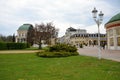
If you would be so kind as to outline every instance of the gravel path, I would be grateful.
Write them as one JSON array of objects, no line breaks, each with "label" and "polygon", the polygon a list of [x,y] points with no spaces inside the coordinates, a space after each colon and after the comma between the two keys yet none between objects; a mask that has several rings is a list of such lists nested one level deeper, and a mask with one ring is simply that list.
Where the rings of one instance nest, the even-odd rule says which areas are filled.
[{"label": "gravel path", "polygon": [[41,50],[2,50],[1,52],[0,50],[0,54],[5,54],[14,53],[18,54],[16,53],[34,53],[39,51]]}]

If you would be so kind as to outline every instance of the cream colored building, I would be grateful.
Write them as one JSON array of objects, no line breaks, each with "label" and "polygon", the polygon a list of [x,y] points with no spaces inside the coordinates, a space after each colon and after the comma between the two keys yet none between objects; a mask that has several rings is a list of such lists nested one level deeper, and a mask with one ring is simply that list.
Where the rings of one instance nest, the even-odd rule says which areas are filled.
[{"label": "cream colored building", "polygon": [[[93,34],[87,33],[88,32],[84,29],[75,29],[71,27],[66,30],[66,34],[58,40],[60,41],[58,42],[62,43],[74,45],[79,47],[80,44],[88,45],[88,46],[92,45],[93,46],[98,44],[98,34],[97,33]],[[100,34],[100,41],[102,45],[103,43],[106,44],[106,34]]]},{"label": "cream colored building", "polygon": [[86,34],[88,32],[84,29],[75,29],[71,27],[67,29],[65,35],[64,36],[64,40],[63,38],[64,42],[64,43],[69,44],[71,44],[71,36],[75,34]]},{"label": "cream colored building", "polygon": [[108,46],[107,44],[108,48],[108,49],[115,50],[120,50],[120,13],[117,14],[110,19],[105,25],[106,30],[107,34],[107,42]]},{"label": "cream colored building", "polygon": [[[70,43],[73,45],[80,47],[78,46],[81,44],[88,46],[93,45],[91,46],[98,45],[98,34],[97,33],[95,34],[91,34],[85,33],[87,34],[76,34],[72,35],[70,39],[72,41]],[[104,34],[100,34],[100,41],[101,45],[104,44],[106,44],[106,35]]]},{"label": "cream colored building", "polygon": [[17,31],[16,42],[25,43],[27,42],[27,34],[28,30],[32,28],[33,30],[33,26],[30,24],[23,24],[23,25],[19,27]]}]

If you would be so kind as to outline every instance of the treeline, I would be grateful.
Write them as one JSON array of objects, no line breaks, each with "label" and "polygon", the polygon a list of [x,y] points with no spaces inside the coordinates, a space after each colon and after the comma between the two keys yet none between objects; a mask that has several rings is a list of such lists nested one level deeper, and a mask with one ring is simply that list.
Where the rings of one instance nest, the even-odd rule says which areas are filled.
[{"label": "treeline", "polygon": [[15,35],[3,36],[5,35],[0,34],[0,42],[15,42]]},{"label": "treeline", "polygon": [[12,43],[0,42],[0,50],[16,50],[28,48],[31,46],[27,43]]}]

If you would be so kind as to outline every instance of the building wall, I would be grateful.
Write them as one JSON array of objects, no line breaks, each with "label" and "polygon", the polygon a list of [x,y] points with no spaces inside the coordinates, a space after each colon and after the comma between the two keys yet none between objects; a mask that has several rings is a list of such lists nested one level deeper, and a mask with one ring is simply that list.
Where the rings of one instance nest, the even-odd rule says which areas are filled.
[{"label": "building wall", "polygon": [[108,48],[108,49],[115,50],[120,50],[120,21],[118,21],[110,23],[105,26],[106,28],[107,35],[107,39],[108,45],[107,44]]},{"label": "building wall", "polygon": [[[59,40],[60,43],[64,43],[74,45],[78,47],[79,47],[80,44],[88,45],[88,46],[92,45],[93,46],[98,44],[98,34],[92,34],[86,33],[88,32],[84,29],[77,29],[71,28],[74,30],[68,30],[70,29],[69,27],[66,31],[66,33],[63,37],[62,36]],[[105,45],[107,40],[106,39],[106,35],[105,34],[101,34],[100,33],[101,37],[100,39],[101,43],[105,43]]]},{"label": "building wall", "polygon": [[80,44],[88,44],[89,43],[88,38],[81,37],[77,37],[75,38],[71,38],[70,42],[72,43],[70,44],[77,46],[78,48]]},{"label": "building wall", "polygon": [[17,33],[18,34],[16,38],[16,42],[20,42],[24,43],[27,42],[27,30],[18,30]]},{"label": "building wall", "polygon": [[[86,34],[88,32],[84,29],[75,29],[71,27],[67,29],[65,34],[64,37],[60,38],[65,41],[62,41],[62,42],[67,44],[71,44],[71,38],[70,37],[75,34]],[[76,40],[76,42],[77,42],[77,41]]]},{"label": "building wall", "polygon": [[[71,44],[79,47],[80,43],[81,44],[88,46],[92,46],[91,45],[93,46],[98,45],[98,37],[96,35],[98,34],[91,34],[95,36],[77,36],[71,37],[70,42]],[[106,38],[105,34],[102,34],[100,37],[100,41],[101,45],[104,44],[106,44]],[[85,33],[85,35],[86,35],[86,34]],[[88,33],[88,35],[89,35],[89,34]],[[103,36],[102,37],[102,35],[103,35]]]}]

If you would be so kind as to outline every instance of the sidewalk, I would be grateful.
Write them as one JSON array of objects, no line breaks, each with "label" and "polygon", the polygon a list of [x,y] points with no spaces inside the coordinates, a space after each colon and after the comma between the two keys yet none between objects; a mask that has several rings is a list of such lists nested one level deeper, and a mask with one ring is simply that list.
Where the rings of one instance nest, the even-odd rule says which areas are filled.
[{"label": "sidewalk", "polygon": [[[120,50],[110,50],[104,49],[106,50],[101,49],[101,52],[102,58],[111,60],[120,62]],[[93,46],[89,47],[79,48],[78,51],[80,55],[84,55],[89,56],[98,57],[98,48],[96,46],[92,47]]]},{"label": "sidewalk", "polygon": [[34,53],[39,51],[41,50],[2,50],[1,52],[0,50],[0,54],[8,54],[13,53],[11,54],[15,53],[13,54],[22,53]]}]

